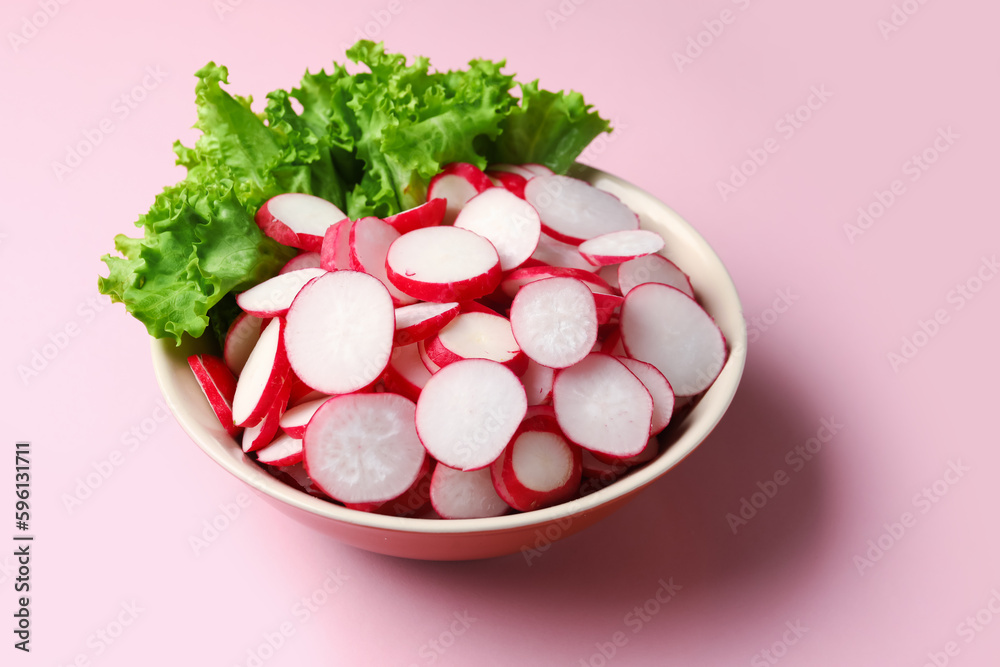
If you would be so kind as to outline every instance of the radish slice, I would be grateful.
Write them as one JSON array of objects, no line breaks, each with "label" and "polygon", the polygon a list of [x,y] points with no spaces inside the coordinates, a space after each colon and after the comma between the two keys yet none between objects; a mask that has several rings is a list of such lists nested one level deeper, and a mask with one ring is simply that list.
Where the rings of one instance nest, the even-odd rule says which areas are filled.
[{"label": "radish slice", "polygon": [[638,217],[621,201],[581,180],[559,175],[537,177],[529,181],[525,189],[525,198],[539,213],[544,232],[557,239],[569,244],[578,245],[582,242],[610,232],[639,229]]},{"label": "radish slice", "polygon": [[278,273],[279,275],[302,269],[313,268],[321,268],[321,257],[319,252],[303,252],[298,255],[287,262],[283,268]]},{"label": "radish slice", "polygon": [[495,170],[486,170],[486,174],[494,185],[505,189],[516,196],[522,199],[524,198],[524,189],[527,183],[527,179],[519,174]]},{"label": "radish slice", "polygon": [[419,476],[410,488],[400,496],[380,505],[376,512],[391,516],[408,517],[417,516],[430,507],[430,488],[434,466],[433,459],[426,457]]},{"label": "radish slice", "polygon": [[621,292],[623,296],[640,284],[657,283],[668,285],[680,290],[693,299],[695,296],[688,276],[669,260],[659,255],[654,254],[624,262],[618,267],[618,280]]},{"label": "radish slice", "polygon": [[301,439],[304,435],[304,433],[309,421],[322,404],[330,398],[325,396],[324,397],[301,403],[286,410],[280,419],[280,427],[287,434],[293,438]]},{"label": "radish slice", "polygon": [[525,166],[502,163],[496,163],[498,164],[489,165],[488,171],[511,173],[520,176],[526,180],[530,180],[537,175],[535,172]]},{"label": "radish slice", "polygon": [[320,252],[321,260],[321,268],[331,271],[351,269],[350,254],[350,234],[354,224],[351,220],[346,219],[336,223],[328,229],[324,237]]},{"label": "radish slice", "polygon": [[287,405],[291,386],[291,382],[287,378],[281,390],[261,420],[256,425],[245,427],[240,445],[244,453],[248,453],[260,450],[272,442],[278,433],[280,419]]},{"label": "radish slice", "polygon": [[544,165],[536,163],[527,163],[520,166],[525,169],[532,172],[535,176],[552,176],[555,172]]},{"label": "radish slice", "polygon": [[298,464],[303,460],[303,443],[301,439],[297,439],[288,434],[284,433],[275,438],[273,442],[257,452],[257,458],[258,462],[274,466],[286,466]]},{"label": "radish slice", "polygon": [[421,360],[417,344],[394,347],[384,378],[387,390],[402,395],[411,400],[416,401],[426,383],[432,375]]},{"label": "radish slice", "polygon": [[501,282],[501,291],[507,296],[513,298],[524,285],[549,278],[560,277],[574,278],[584,283],[591,291],[609,294],[614,292],[613,288],[593,273],[577,269],[554,266],[540,266],[517,269],[511,272]]},{"label": "radish slice", "polygon": [[232,404],[233,418],[236,424],[240,426],[252,425],[262,419],[284,385],[289,367],[284,345],[285,325],[281,318],[273,318],[265,328],[249,357],[238,380]]},{"label": "radish slice", "polygon": [[651,461],[659,454],[660,444],[655,435],[650,437],[645,448],[639,454],[629,457],[612,457],[605,454],[597,453],[593,453],[593,457],[599,461],[609,464],[615,468],[630,467]]},{"label": "radish slice", "polygon": [[486,468],[480,470],[468,471],[457,470],[438,463],[432,476],[430,488],[430,499],[435,510],[443,519],[468,519],[500,516],[508,512],[510,508],[497,494],[491,479],[490,469]]},{"label": "radish slice", "polygon": [[391,393],[338,395],[326,401],[312,417],[304,435],[304,461],[309,475],[323,491],[335,499],[345,503],[362,503],[383,502],[399,496],[408,489],[420,475],[426,454],[414,427],[415,404],[404,397]]},{"label": "radish slice", "polygon": [[500,260],[495,248],[488,240],[468,230],[445,226],[438,226],[415,230],[400,237],[389,248],[386,260],[389,280],[404,293],[421,300],[436,302],[459,302],[473,300],[491,293],[499,284],[501,277]]},{"label": "radish slice", "polygon": [[597,339],[597,315],[594,296],[585,283],[573,278],[550,278],[524,285],[518,292],[511,306],[511,325],[514,337],[528,357],[539,364],[552,368],[565,368],[578,362],[589,354]]},{"label": "radish slice", "polygon": [[489,360],[473,359],[455,362],[441,369],[428,380],[417,402],[416,417],[416,428],[420,438],[429,453],[446,466],[462,470],[471,470],[486,467],[499,456],[524,417],[527,407],[525,391],[516,375],[503,365]]},{"label": "radish slice", "polygon": [[360,390],[370,385],[382,374],[389,360],[394,332],[394,310],[391,297],[385,287],[375,278],[366,274],[352,271],[329,272],[314,280],[301,290],[288,312],[285,342],[291,367],[300,379],[315,390],[330,394],[344,394]]},{"label": "radish slice", "polygon": [[600,347],[600,351],[622,359],[627,356],[626,352],[621,339],[620,327],[614,324],[614,328],[608,333]]},{"label": "radish slice", "polygon": [[520,377],[525,390],[529,407],[550,403],[555,371],[534,361],[529,358],[526,370]]},{"label": "radish slice", "polygon": [[649,436],[653,409],[652,397],[642,382],[614,357],[600,353],[593,353],[582,361],[556,374],[553,391],[553,405],[560,428],[569,439],[584,448],[616,456],[629,456],[640,453],[646,445]]},{"label": "radish slice", "polygon": [[669,423],[673,412],[675,398],[672,387],[661,372],[653,365],[639,360],[622,357],[617,360],[623,364],[639,379],[650,393],[653,403],[653,411],[650,434],[654,436],[663,431]]},{"label": "radish slice", "polygon": [[349,235],[350,263],[352,270],[361,271],[379,279],[388,290],[396,307],[414,304],[417,300],[401,292],[389,280],[386,273],[386,255],[390,246],[401,234],[382,220],[372,217],[365,217],[354,222]]},{"label": "radish slice", "polygon": [[254,346],[259,338],[262,328],[262,319],[242,312],[231,324],[225,340],[223,354],[226,364],[233,373],[237,375],[241,372]]},{"label": "radish slice", "polygon": [[304,193],[286,193],[271,198],[258,210],[255,216],[256,223],[266,234],[280,243],[308,251],[319,252],[326,232],[330,226],[347,217],[340,209],[325,199]]},{"label": "radish slice", "polygon": [[652,364],[667,378],[677,396],[688,396],[697,394],[709,387],[722,370],[726,357],[726,343],[721,331],[712,319],[695,300],[675,288],[657,283],[646,283],[628,292],[621,310],[621,330],[624,347],[630,357]]},{"label": "radish slice", "polygon": [[491,188],[469,200],[458,215],[454,223],[455,227],[469,230],[485,238],[491,242],[499,254],[502,272],[514,269],[530,257],[538,243],[541,230],[540,221],[537,213],[531,205],[505,189]]},{"label": "radish slice", "polygon": [[420,341],[417,345],[418,354],[422,364],[423,364],[428,372],[433,375],[440,371],[441,367],[429,357],[426,350],[425,341]]},{"label": "radish slice", "polygon": [[580,254],[590,263],[596,266],[604,266],[617,264],[655,253],[662,249],[665,244],[663,238],[655,232],[647,230],[636,229],[609,233],[588,240],[580,244],[579,249]]},{"label": "radish slice", "polygon": [[595,292],[593,295],[596,309],[598,325],[604,325],[611,321],[624,301],[623,297],[611,294],[606,294]]},{"label": "radish slice", "polygon": [[237,385],[237,381],[223,359],[210,355],[190,355],[187,361],[209,403],[220,422],[230,436],[234,437],[239,434],[240,430],[234,422],[232,405]]},{"label": "radish slice", "polygon": [[615,481],[627,471],[629,467],[624,461],[626,459],[619,459],[611,457],[599,457],[594,453],[584,449],[581,458],[583,476],[589,478],[599,478],[602,482],[609,483]]},{"label": "radish slice", "polygon": [[395,334],[394,341],[395,345],[407,345],[423,340],[436,333],[456,317],[460,311],[460,305],[456,302],[450,303],[419,303],[397,308],[395,312]]},{"label": "radish slice", "polygon": [[618,276],[619,265],[607,265],[602,267],[597,271],[597,275],[609,285],[616,290],[620,291],[620,286]]},{"label": "radish slice", "polygon": [[548,265],[578,269],[593,273],[597,268],[584,259],[575,245],[571,245],[557,240],[542,232],[538,245],[530,257]]},{"label": "radish slice", "polygon": [[476,166],[466,163],[453,163],[445,166],[441,172],[432,178],[428,186],[428,201],[437,198],[444,198],[447,203],[443,224],[448,225],[453,224],[461,208],[473,197],[477,194],[493,187],[488,177]]},{"label": "radish slice", "polygon": [[446,213],[447,201],[442,198],[436,198],[418,206],[386,218],[383,220],[401,234],[425,227],[435,226],[441,224]]},{"label": "radish slice", "polygon": [[510,322],[502,316],[477,312],[468,312],[459,315],[433,337],[424,342],[427,355],[440,368],[464,359],[488,359],[505,365],[517,374],[525,370],[527,361],[512,332]]},{"label": "radish slice", "polygon": [[529,511],[551,506],[568,500],[576,494],[582,477],[581,450],[567,442],[555,424],[549,425],[522,426],[502,454],[490,467],[492,480],[499,496],[514,509],[521,511]]},{"label": "radish slice", "polygon": [[236,300],[238,305],[247,313],[262,318],[267,318],[280,316],[286,313],[294,298],[307,282],[327,272],[321,268],[306,268],[275,276],[237,295]]}]

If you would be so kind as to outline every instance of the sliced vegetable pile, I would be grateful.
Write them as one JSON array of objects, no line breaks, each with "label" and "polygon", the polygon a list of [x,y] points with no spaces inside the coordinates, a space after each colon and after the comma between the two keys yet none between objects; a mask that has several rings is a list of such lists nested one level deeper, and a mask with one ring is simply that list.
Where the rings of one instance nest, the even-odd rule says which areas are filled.
[{"label": "sliced vegetable pile", "polygon": [[718,375],[726,358],[726,343],[719,328],[697,302],[686,274],[658,253],[665,244],[659,234],[639,229],[639,218],[620,200],[582,181],[560,175],[541,164],[493,164],[485,173],[471,163],[450,163],[428,181],[426,201],[387,217],[347,215],[331,202],[305,193],[283,193],[265,201],[254,218],[263,235],[298,251],[274,277],[241,292],[235,299],[242,311],[229,328],[222,358],[195,354],[188,362],[225,429],[271,473],[306,492],[356,509],[400,516],[479,518],[552,506],[599,488],[659,454],[658,435],[671,424],[676,410],[706,390]]}]

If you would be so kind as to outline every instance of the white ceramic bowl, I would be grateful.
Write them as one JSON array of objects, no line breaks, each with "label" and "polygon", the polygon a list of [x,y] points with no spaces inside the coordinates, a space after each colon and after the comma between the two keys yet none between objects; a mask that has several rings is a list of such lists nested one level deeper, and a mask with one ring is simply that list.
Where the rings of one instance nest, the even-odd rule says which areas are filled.
[{"label": "white ceramic bowl", "polygon": [[170,341],[152,340],[152,354],[155,372],[165,400],[183,429],[212,459],[294,519],[314,527],[347,544],[383,554],[425,560],[462,560],[492,557],[545,546],[581,530],[625,505],[635,494],[666,473],[693,450],[707,437],[729,407],[743,373],[746,351],[746,328],[736,288],[717,255],[697,232],[666,205],[635,186],[602,171],[578,165],[571,174],[617,196],[640,216],[642,227],[659,232],[667,241],[663,254],[689,274],[698,299],[723,331],[729,347],[728,358],[719,377],[681,422],[671,424],[662,436],[662,452],[656,459],[622,479],[585,497],[545,509],[485,519],[451,520],[400,518],[352,510],[311,496],[282,483],[259,468],[224,431],[204,397],[185,361],[188,355],[200,352],[218,352],[204,335],[201,340],[188,339],[178,348]]}]

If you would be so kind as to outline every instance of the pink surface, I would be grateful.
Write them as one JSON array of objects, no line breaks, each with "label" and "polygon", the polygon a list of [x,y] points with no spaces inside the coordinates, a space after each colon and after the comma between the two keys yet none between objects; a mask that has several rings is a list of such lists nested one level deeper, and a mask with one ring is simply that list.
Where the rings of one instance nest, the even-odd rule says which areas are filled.
[{"label": "pink surface", "polygon": [[[507,3],[190,1],[154,4],[17,0],[3,5],[4,158],[0,171],[7,211],[0,224],[0,260],[8,291],[0,442],[32,441],[32,653],[20,653],[8,629],[2,664],[92,665],[595,665],[993,665],[1000,654],[1000,550],[995,509],[1000,503],[996,435],[998,298],[996,201],[998,5],[986,2],[718,0],[708,3],[511,0]],[[584,159],[658,195],[696,226],[726,261],[741,291],[751,332],[748,368],[733,407],[713,436],[682,464],[613,518],[536,554],[472,563],[413,563],[352,550],[302,526],[246,491],[188,440],[160,405],[143,328],[96,295],[97,259],[182,169],[172,166],[170,143],[194,137],[193,72],[210,59],[230,66],[233,92],[262,95],[330,62],[364,30],[396,51],[426,54],[440,68],[458,66],[473,57],[507,58],[512,70],[547,87],[580,89],[619,129],[593,146]],[[0,612],[9,622],[15,606],[13,547],[0,555]],[[9,452],[0,493],[9,522],[0,539],[13,545],[13,455]],[[57,177],[52,164],[90,136],[97,145],[70,173]],[[20,373],[44,349],[51,357],[36,376]],[[743,498],[762,506],[737,524]],[[860,206],[876,216],[856,228]],[[719,189],[742,166],[750,175]],[[67,508],[78,488],[90,496]]]}]

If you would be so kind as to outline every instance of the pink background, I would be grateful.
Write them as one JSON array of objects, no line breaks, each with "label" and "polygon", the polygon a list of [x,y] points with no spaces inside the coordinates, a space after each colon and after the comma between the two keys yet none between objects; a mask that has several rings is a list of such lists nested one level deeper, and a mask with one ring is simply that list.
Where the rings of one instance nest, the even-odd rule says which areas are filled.
[{"label": "pink background", "polygon": [[[424,0],[297,1],[229,0],[162,3],[49,1],[49,19],[37,0],[11,0],[0,9],[4,146],[0,174],[7,214],[0,220],[0,264],[7,289],[0,440],[8,453],[17,438],[33,442],[33,653],[12,649],[13,559],[0,548],[2,664],[193,665],[268,665],[768,665],[777,660],[794,665],[994,665],[1000,647],[1000,565],[996,350],[1000,280],[976,283],[1000,248],[997,214],[999,7],[992,2],[898,2],[916,13],[886,36],[878,26],[893,15],[893,0],[649,2],[564,1],[483,3]],[[122,309],[95,298],[99,258],[163,187],[183,176],[169,152],[173,139],[194,139],[193,72],[210,59],[230,66],[233,93],[262,95],[330,62],[363,30],[398,52],[427,55],[438,68],[457,67],[472,57],[504,58],[523,81],[539,77],[544,87],[580,89],[619,128],[585,160],[652,191],[697,227],[731,268],[752,332],[746,375],[728,416],[699,450],[621,513],[529,561],[521,555],[469,564],[409,562],[360,552],[305,529],[255,497],[197,554],[189,542],[247,493],[160,413],[146,335]],[[727,518],[780,470],[789,478],[735,535]],[[53,166],[108,118],[112,129],[72,172],[57,179]],[[844,229],[899,180],[894,202],[864,233],[849,239]],[[717,184],[767,144],[769,159],[724,200]],[[12,454],[0,470],[4,544],[13,532]],[[91,472],[112,470],[87,499],[69,510],[64,501]],[[830,93],[793,132],[781,119],[809,101],[813,86]],[[36,377],[18,373],[51,339],[64,344]],[[673,58],[708,28],[719,33],[683,68]],[[142,84],[148,68],[161,73],[127,115],[118,98]],[[935,336],[916,334],[916,356],[894,369],[889,358],[920,330],[922,320]],[[793,452],[817,434],[829,440],[808,462]],[[665,607],[655,601],[660,582],[681,586]],[[906,163],[926,149],[935,162],[917,173]],[[932,148],[939,131],[958,135],[941,155]],[[306,614],[299,600],[314,595],[324,602]],[[965,283],[979,290],[970,301],[952,290]],[[332,570],[334,593],[319,593]],[[821,420],[839,424],[830,440]],[[944,324],[927,325],[940,309]]]}]

